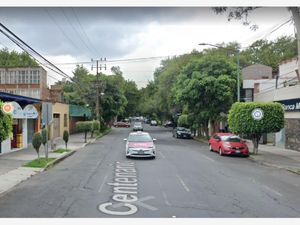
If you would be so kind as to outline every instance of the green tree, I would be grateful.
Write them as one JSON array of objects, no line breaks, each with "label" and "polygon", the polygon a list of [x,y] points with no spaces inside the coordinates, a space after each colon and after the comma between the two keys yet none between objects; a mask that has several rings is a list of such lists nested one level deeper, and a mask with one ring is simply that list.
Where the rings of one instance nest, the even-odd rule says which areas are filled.
[{"label": "green tree", "polygon": [[12,123],[13,121],[11,115],[4,113],[2,110],[3,103],[0,100],[0,151],[1,153],[1,148],[2,142],[8,138],[12,132]]},{"label": "green tree", "polygon": [[40,132],[35,132],[37,133],[34,133],[32,140],[32,144],[38,155],[38,159],[40,159],[39,152],[40,147],[42,143],[42,136]]},{"label": "green tree", "polygon": [[22,52],[20,53],[13,50],[14,51],[10,51],[6,48],[4,48],[0,50],[0,66],[5,67],[34,67],[39,66],[37,62],[28,54],[26,52]]},{"label": "green tree", "polygon": [[203,127],[208,138],[208,130],[207,132],[208,121],[217,122],[220,118],[220,113],[226,113],[233,102],[235,90],[236,79],[236,69],[234,64],[229,60],[228,62],[224,57],[218,56],[215,57],[211,56],[205,56],[198,60],[194,60],[188,64],[182,71],[177,80],[176,84],[172,90],[175,94],[177,102],[182,105],[186,105],[193,116],[192,116],[198,124],[198,128]]},{"label": "green tree", "polygon": [[69,132],[66,130],[64,130],[63,135],[63,139],[65,143],[66,149],[67,151],[67,146],[69,139]]},{"label": "green tree", "polygon": [[[259,141],[263,133],[268,133],[279,132],[284,126],[284,111],[281,105],[282,104],[270,102],[272,103],[246,102],[248,103],[237,103],[233,104],[229,112],[228,122],[230,130],[236,134],[247,135],[251,137],[254,146],[253,153],[257,155]],[[259,120],[255,120],[252,116],[253,110],[258,108],[263,111],[263,118]]]},{"label": "green tree", "polygon": [[124,110],[125,111],[124,115],[125,117],[134,116],[138,113],[138,107],[141,95],[139,91],[135,82],[127,80],[126,82],[125,80],[124,94],[127,100],[127,103]]}]

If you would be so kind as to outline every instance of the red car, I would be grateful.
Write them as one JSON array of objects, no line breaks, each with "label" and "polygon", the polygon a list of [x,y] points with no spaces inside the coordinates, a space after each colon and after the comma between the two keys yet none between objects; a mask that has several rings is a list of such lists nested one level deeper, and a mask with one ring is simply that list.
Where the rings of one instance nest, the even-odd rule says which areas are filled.
[{"label": "red car", "polygon": [[234,134],[230,133],[216,133],[210,138],[209,143],[209,147],[210,151],[214,151],[219,153],[221,156],[224,155],[238,155],[249,156],[249,150],[245,140],[243,140],[238,136]]},{"label": "red car", "polygon": [[126,122],[119,121],[114,123],[114,127],[124,127],[129,128],[130,127],[130,123]]}]

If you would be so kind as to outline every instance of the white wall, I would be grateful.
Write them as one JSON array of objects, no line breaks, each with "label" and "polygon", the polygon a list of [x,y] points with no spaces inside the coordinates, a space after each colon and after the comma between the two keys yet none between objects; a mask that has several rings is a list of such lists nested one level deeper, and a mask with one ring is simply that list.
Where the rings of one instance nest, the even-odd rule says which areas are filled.
[{"label": "white wall", "polygon": [[3,140],[1,147],[2,147],[1,150],[2,148],[1,152],[2,150],[1,154],[4,153],[10,152],[11,150],[11,139],[10,138],[6,139],[4,142]]}]

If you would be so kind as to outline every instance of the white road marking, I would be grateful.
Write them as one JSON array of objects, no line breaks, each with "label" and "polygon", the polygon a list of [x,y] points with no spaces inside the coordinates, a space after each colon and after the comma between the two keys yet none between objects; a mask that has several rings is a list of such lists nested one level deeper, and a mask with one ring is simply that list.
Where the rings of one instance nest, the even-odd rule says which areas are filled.
[{"label": "white road marking", "polygon": [[267,189],[280,196],[282,196],[282,194],[271,188],[265,185],[262,185],[263,187]]},{"label": "white road marking", "polygon": [[203,157],[213,162],[215,162],[215,160],[210,158],[211,157],[204,156],[206,155],[202,155]]},{"label": "white road marking", "polygon": [[159,153],[162,157],[163,158],[165,159],[166,158],[162,152],[160,150]]},{"label": "white road marking", "polygon": [[182,185],[187,192],[190,192],[189,188],[187,186],[178,174],[176,174],[176,176],[179,180]]},{"label": "white road marking", "polygon": [[101,192],[104,185],[108,176],[107,174],[104,178],[102,183],[101,184],[98,192]]},{"label": "white road marking", "polygon": [[164,191],[162,192],[166,205],[170,206],[172,205],[168,202],[166,193]]}]

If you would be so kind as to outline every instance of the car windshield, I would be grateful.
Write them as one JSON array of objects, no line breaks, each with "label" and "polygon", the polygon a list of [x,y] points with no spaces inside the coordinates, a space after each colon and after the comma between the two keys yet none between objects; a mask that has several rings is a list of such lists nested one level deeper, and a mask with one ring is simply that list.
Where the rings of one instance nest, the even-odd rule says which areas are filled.
[{"label": "car windshield", "polygon": [[221,140],[227,142],[241,142],[241,138],[237,136],[221,136]]},{"label": "car windshield", "polygon": [[133,125],[136,126],[140,126],[143,125],[139,122],[137,122]]},{"label": "car windshield", "polygon": [[148,142],[152,141],[152,140],[151,136],[147,134],[141,134],[143,135],[138,134],[140,135],[129,135],[128,140],[130,142]]},{"label": "car windshield", "polygon": [[177,127],[177,130],[182,131],[186,130],[185,129],[184,127]]}]

